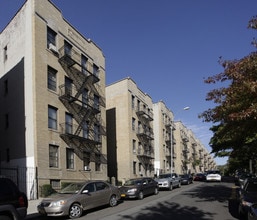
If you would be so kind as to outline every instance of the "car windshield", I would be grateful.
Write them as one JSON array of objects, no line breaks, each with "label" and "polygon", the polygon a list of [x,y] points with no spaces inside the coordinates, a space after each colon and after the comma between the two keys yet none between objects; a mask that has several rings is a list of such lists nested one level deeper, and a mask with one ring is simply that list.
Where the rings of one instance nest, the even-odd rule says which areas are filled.
[{"label": "car windshield", "polygon": [[216,170],[212,170],[214,171],[208,171],[207,175],[208,174],[220,174],[220,171]]},{"label": "car windshield", "polygon": [[187,178],[189,176],[185,174],[184,175],[180,175],[181,178]]},{"label": "car windshield", "polygon": [[69,185],[60,191],[60,193],[65,194],[77,194],[79,191],[84,185],[84,183],[73,183]]},{"label": "car windshield", "polygon": [[131,186],[136,185],[140,185],[142,181],[141,180],[137,180],[133,179],[131,180],[127,180],[124,184],[124,186]]},{"label": "car windshield", "polygon": [[171,174],[160,174],[159,177],[160,179],[164,178],[168,178],[171,177]]}]

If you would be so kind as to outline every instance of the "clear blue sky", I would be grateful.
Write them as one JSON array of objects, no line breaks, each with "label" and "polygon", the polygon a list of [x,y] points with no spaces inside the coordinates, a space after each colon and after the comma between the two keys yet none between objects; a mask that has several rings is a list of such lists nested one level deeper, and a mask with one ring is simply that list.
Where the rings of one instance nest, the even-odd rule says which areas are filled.
[{"label": "clear blue sky", "polygon": [[[212,134],[209,130],[211,123],[203,123],[198,114],[213,106],[213,103],[205,101],[206,94],[212,88],[203,82],[204,78],[224,71],[218,63],[220,55],[225,59],[240,59],[256,49],[249,44],[256,35],[254,31],[247,29],[247,25],[252,16],[257,15],[257,0],[251,0],[246,1],[238,0],[131,0],[53,0],[54,4],[63,12],[63,16],[79,31],[87,38],[91,39],[101,48],[106,58],[106,85],[129,76],[137,83],[138,87],[151,96],[154,102],[161,100],[173,111],[176,120],[181,120],[187,127],[191,129],[206,147],[210,150],[208,144]],[[25,0],[0,0],[0,30],[2,30]],[[224,164],[227,160],[215,158],[218,164]],[[189,106],[191,110],[183,111],[184,106]]]}]

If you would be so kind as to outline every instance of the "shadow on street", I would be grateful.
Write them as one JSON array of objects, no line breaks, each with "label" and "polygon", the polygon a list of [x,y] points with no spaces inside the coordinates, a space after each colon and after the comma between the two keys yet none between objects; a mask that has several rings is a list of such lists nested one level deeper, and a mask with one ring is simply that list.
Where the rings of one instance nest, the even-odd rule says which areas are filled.
[{"label": "shadow on street", "polygon": [[[215,218],[216,213],[206,212],[194,206],[182,206],[174,202],[161,202],[156,206],[152,207],[148,207],[141,211],[143,213],[136,216],[121,215],[120,218],[125,219],[141,220],[145,219],[152,220],[161,219],[163,220],[167,219],[192,220],[210,220]],[[239,219],[238,212],[238,205],[236,188],[227,187],[218,183],[216,185],[207,182],[205,186],[198,187],[181,194],[191,198],[195,198],[195,203],[200,202],[208,202],[217,201],[224,204],[224,206],[229,207],[227,211],[231,214],[231,219],[236,218],[234,219]]]}]

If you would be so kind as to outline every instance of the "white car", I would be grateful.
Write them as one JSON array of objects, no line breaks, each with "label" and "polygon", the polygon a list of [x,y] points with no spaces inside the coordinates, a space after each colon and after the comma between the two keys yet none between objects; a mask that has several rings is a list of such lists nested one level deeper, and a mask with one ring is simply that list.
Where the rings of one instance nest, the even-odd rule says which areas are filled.
[{"label": "white car", "polygon": [[214,181],[221,182],[221,175],[219,170],[211,170],[207,172],[206,179],[207,182]]}]

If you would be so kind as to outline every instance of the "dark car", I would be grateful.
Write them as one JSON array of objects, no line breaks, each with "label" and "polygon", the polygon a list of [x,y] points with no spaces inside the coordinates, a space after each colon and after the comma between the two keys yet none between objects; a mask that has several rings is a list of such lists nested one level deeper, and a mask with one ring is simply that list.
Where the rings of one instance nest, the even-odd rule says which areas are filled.
[{"label": "dark car", "polygon": [[206,175],[202,173],[197,173],[196,175],[195,173],[194,180],[195,181],[205,181],[206,179]]},{"label": "dark car", "polygon": [[23,219],[26,217],[27,213],[28,202],[27,197],[22,191],[21,193],[19,189],[17,186],[13,181],[8,178],[2,177],[0,177],[0,219],[15,219],[13,220]]},{"label": "dark car", "polygon": [[238,186],[241,186],[242,187],[244,183],[247,178],[253,178],[257,177],[253,174],[249,173],[244,173],[238,176]]},{"label": "dark car", "polygon": [[79,182],[70,184],[58,193],[52,195],[47,198],[43,199],[37,207],[39,213],[43,215],[52,216],[68,216],[73,219],[78,218],[82,215],[84,210],[91,209],[109,204],[110,207],[116,206],[120,197],[120,193],[118,188],[104,181],[99,180],[90,180],[92,181]]},{"label": "dark car", "polygon": [[239,193],[239,216],[244,217],[245,217],[250,209],[250,206],[257,202],[257,179],[255,178],[248,178],[247,180],[246,178],[244,185],[240,188]]},{"label": "dark car", "polygon": [[122,198],[132,198],[143,199],[145,196],[153,194],[158,194],[159,190],[158,183],[152,178],[144,177],[142,178],[130,179],[125,182],[123,186],[120,187],[121,197]]},{"label": "dark car", "polygon": [[184,185],[188,185],[192,183],[193,183],[193,178],[191,174],[184,174],[180,175],[181,180],[181,184]]}]

